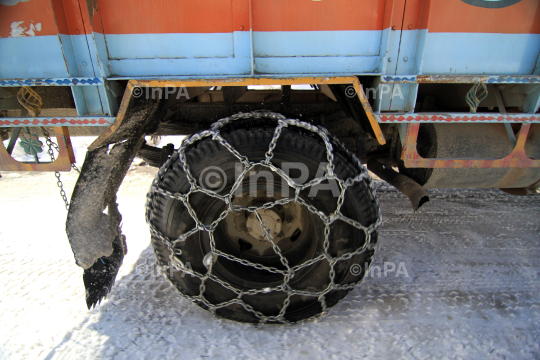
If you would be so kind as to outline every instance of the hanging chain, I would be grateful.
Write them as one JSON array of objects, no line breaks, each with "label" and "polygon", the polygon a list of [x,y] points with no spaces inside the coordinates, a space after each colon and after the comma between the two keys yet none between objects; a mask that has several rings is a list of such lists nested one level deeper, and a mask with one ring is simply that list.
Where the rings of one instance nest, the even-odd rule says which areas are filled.
[{"label": "hanging chain", "polygon": [[[30,116],[38,116],[42,106],[42,101],[41,96],[30,87],[23,85],[17,94],[17,100],[28,112]],[[53,149],[59,153],[59,148],[57,144],[51,141],[51,138],[45,128],[41,127],[42,134],[45,137],[48,148],[48,152],[52,162],[56,161]],[[60,194],[67,210],[69,210],[69,204],[66,192],[65,192],[61,178],[60,172],[56,171],[55,176],[57,180],[57,185],[60,190]],[[37,150],[36,147],[38,144],[41,148],[41,142],[38,141],[35,143],[30,142],[31,137],[29,137],[29,145],[27,146],[34,156],[36,163],[38,163],[39,159],[36,152],[41,152],[41,149]],[[74,163],[70,166],[79,173],[81,172]],[[26,130],[29,136],[31,134],[27,126]]]},{"label": "hanging chain", "polygon": [[[59,148],[57,144],[52,141],[47,131],[42,127],[41,129],[42,133],[46,140],[46,144],[48,147],[48,152],[52,162],[56,161],[55,160],[54,149],[59,153]],[[57,185],[60,190],[60,195],[64,203],[67,211],[69,208],[69,203],[66,192],[65,192],[60,172],[56,171],[54,174],[57,180]],[[80,171],[74,163],[70,166],[76,171],[80,174]]]},{"label": "hanging chain", "polygon": [[[306,320],[317,319],[327,314],[326,294],[336,290],[351,290],[362,282],[363,278],[355,282],[347,284],[336,283],[335,267],[339,261],[348,260],[374,247],[374,240],[372,236],[381,223],[382,219],[378,202],[374,194],[370,177],[366,169],[354,155],[349,153],[352,159],[352,164],[359,173],[355,176],[342,181],[334,173],[334,159],[333,148],[337,147],[343,152],[349,152],[338,140],[331,137],[327,130],[308,123],[286,118],[281,114],[265,111],[257,111],[246,113],[240,113],[216,122],[210,129],[185,138],[180,146],[159,170],[147,196],[146,209],[146,219],[152,235],[164,243],[169,251],[169,266],[178,271],[199,278],[201,282],[198,295],[190,296],[179,292],[182,297],[202,304],[215,315],[218,309],[234,304],[240,305],[247,311],[255,315],[261,323],[272,322],[291,323],[284,317],[292,295],[315,297],[321,305],[322,312]],[[258,211],[291,202],[296,202],[306,207],[308,211],[321,219],[324,225],[324,252],[320,255],[296,266],[290,266],[280,250]],[[297,184],[281,169],[271,162],[278,139],[283,129],[289,126],[303,128],[319,136],[324,142],[328,164],[326,175],[312,180],[302,185]],[[264,233],[263,237],[269,242],[284,268],[280,269],[252,262],[223,252],[217,249],[214,234],[219,223],[230,213],[242,211],[254,213]],[[244,165],[244,169],[236,180],[228,194],[222,195],[199,186],[191,173],[186,157],[187,148],[205,138],[210,138],[217,141]],[[273,119],[278,123],[264,160],[254,163],[234,149],[221,135],[220,130],[229,123],[237,119],[254,119],[266,118]],[[245,177],[256,166],[265,167],[281,176],[295,191],[294,198],[284,198],[258,206],[245,207],[233,204],[232,199],[235,192],[241,185]],[[283,275],[283,282],[279,285],[271,288],[257,289],[238,289],[213,273],[212,268],[219,256],[249,267]],[[187,230],[176,239],[170,238],[163,233],[153,224],[152,211],[154,202],[158,196],[168,197],[181,201],[196,224],[192,230]],[[377,216],[374,222],[368,226],[362,225],[359,221],[347,217],[340,212],[347,188],[358,182],[365,182],[373,196],[377,211]],[[365,243],[353,251],[334,257],[329,253],[330,241],[330,227],[336,220],[340,220],[362,231],[365,235]],[[182,251],[174,247],[200,231],[207,231],[210,241],[210,251],[202,260],[208,272],[200,273],[183,264],[179,256]],[[301,191],[319,184],[326,180],[336,180],[341,191],[337,203],[337,208],[333,213],[326,215],[299,196]],[[330,282],[326,288],[320,291],[292,289],[288,284],[298,271],[323,260],[328,261]],[[189,201],[190,194],[202,193],[225,202],[229,206],[210,224],[203,224],[199,220]],[[278,315],[268,316],[258,311],[242,300],[242,296],[273,292],[284,292],[286,296]],[[162,186],[165,175],[176,161],[180,161],[190,186],[189,191],[184,194],[167,191]],[[215,281],[238,296],[234,299],[218,304],[211,303],[204,295],[207,280]],[[172,284],[172,278],[166,277]]]}]

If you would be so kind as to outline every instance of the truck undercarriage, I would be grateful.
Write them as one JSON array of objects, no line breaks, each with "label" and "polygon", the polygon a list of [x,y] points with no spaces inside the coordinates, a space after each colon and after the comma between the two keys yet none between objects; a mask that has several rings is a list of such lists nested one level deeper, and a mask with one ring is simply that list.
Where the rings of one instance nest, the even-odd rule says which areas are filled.
[{"label": "truck undercarriage", "polygon": [[[161,170],[148,196],[147,215],[158,260],[180,292],[202,307],[227,318],[250,322],[295,322],[323,314],[361,280],[373,254],[379,217],[363,220],[360,214],[353,215],[360,223],[348,220],[336,230],[334,222],[349,218],[340,212],[346,190],[343,186],[338,202],[310,220],[309,212],[303,215],[300,208],[282,208],[296,202],[310,209],[307,189],[273,167],[254,149],[256,145],[277,147],[284,158],[291,159],[291,152],[276,145],[284,128],[287,144],[303,142],[292,128],[299,125],[330,135],[326,147],[358,159],[379,177],[393,185],[410,199],[414,212],[429,200],[426,187],[498,187],[513,194],[533,194],[538,190],[540,146],[536,139],[540,134],[539,124],[514,124],[447,124],[436,121],[425,123],[378,122],[359,78],[282,79],[221,81],[129,81],[117,117],[111,126],[103,131],[90,147],[70,201],[66,229],[77,264],[83,268],[88,308],[97,305],[110,291],[127,248],[115,195],[135,155]],[[253,180],[239,179],[218,192],[206,188],[182,166],[188,164],[186,156],[198,141],[217,143],[216,155],[205,154],[189,166],[215,167],[212,158],[224,151],[237,152],[221,135],[221,131],[233,137],[229,139],[257,161],[247,162],[237,153],[245,172],[261,172],[261,165],[286,179],[298,197],[288,198],[281,192],[269,196],[264,189],[249,197],[250,188],[235,194],[252,200],[235,204],[233,189],[241,188]],[[66,170],[73,164],[67,128],[62,127],[58,135],[58,160],[52,163],[21,164],[11,159],[4,148],[3,166],[39,166],[41,170]],[[211,226],[196,215],[196,222],[188,226],[190,220],[176,217],[196,213],[193,209],[187,211],[181,204],[215,213],[215,205],[205,202],[201,195],[219,200],[228,207],[218,217],[225,227]],[[146,143],[145,135],[191,135],[180,150],[169,145],[159,149]],[[181,166],[191,185],[186,188],[167,188],[167,178],[175,166]],[[262,130],[278,136],[270,142],[262,138],[250,145],[238,141],[232,134],[256,136]],[[357,241],[336,249],[336,233]],[[366,265],[355,278],[346,272],[354,262]],[[251,266],[255,266],[254,278],[238,281],[238,273],[252,273]],[[322,278],[312,283],[305,283],[303,271]],[[317,173],[302,181],[312,186],[323,173]],[[358,163],[356,181],[364,181],[364,167]],[[189,240],[207,250],[197,250],[184,247]],[[234,288],[251,288],[249,300]],[[262,231],[254,230],[251,217],[261,222]],[[221,170],[233,163],[234,157],[217,165]],[[324,276],[329,270],[319,263],[330,262],[330,283]],[[268,251],[278,253],[278,260],[268,261]],[[260,273],[283,276],[281,283]],[[376,215],[379,207],[374,203],[366,206]],[[425,96],[431,107],[437,106],[433,96]],[[271,303],[283,303],[278,312],[272,309]],[[310,252],[312,260],[307,261],[299,253]],[[316,209],[332,201],[332,195],[327,197]],[[254,182],[258,188],[268,187],[258,179]],[[359,230],[367,233],[364,239],[353,233]],[[321,181],[330,181],[328,168]],[[291,151],[298,155],[305,151],[302,147]],[[358,205],[366,198],[365,194],[357,197]],[[342,184],[355,182],[345,176]],[[228,125],[232,118],[241,125]],[[195,226],[186,235],[184,227]],[[219,123],[224,123],[223,130],[216,130]],[[6,131],[15,139],[13,128]],[[237,216],[248,219],[239,224]],[[325,237],[316,236],[324,228]],[[282,228],[281,223],[297,225]],[[298,300],[301,296],[316,300]],[[269,241],[271,248],[260,245]],[[364,192],[370,192],[368,181]],[[186,273],[193,281],[185,281]],[[204,268],[195,268],[199,261]]]}]

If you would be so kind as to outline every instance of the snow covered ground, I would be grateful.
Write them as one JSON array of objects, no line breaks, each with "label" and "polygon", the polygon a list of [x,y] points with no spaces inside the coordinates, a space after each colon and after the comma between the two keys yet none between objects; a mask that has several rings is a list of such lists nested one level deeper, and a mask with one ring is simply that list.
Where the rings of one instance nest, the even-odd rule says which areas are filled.
[{"label": "snow covered ground", "polygon": [[[75,265],[64,229],[65,211],[52,173],[1,173],[0,186],[0,247],[0,359],[173,359],[224,358],[286,359],[405,358],[500,358],[519,359],[540,358],[540,198],[513,197],[496,190],[431,190],[431,202],[414,215],[406,198],[390,186],[377,183],[384,220],[373,265],[381,268],[380,278],[376,270],[360,288],[354,290],[321,321],[297,326],[265,326],[261,328],[213,318],[209,313],[180,298],[153,266],[154,258],[144,217],[145,194],[156,171],[135,161],[119,192],[118,199],[129,250],[111,295],[98,308],[88,311],[85,306],[82,270]],[[77,176],[74,172],[62,175],[68,194],[72,191]],[[385,267],[406,268],[406,273],[384,272]],[[90,140],[75,139],[80,150]],[[77,159],[81,164],[85,153],[78,150]]]}]

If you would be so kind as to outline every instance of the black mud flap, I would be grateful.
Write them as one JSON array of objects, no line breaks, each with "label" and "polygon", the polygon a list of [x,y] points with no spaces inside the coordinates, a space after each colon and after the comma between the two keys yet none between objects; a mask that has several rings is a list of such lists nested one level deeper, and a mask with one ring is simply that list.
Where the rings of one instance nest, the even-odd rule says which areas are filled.
[{"label": "black mud flap", "polygon": [[89,309],[98,304],[107,296],[111,289],[126,252],[125,237],[121,231],[121,218],[116,201],[116,194],[135,156],[144,142],[144,136],[154,131],[158,124],[157,120],[159,103],[154,102],[128,112],[119,130],[104,141],[95,149],[88,152],[72,195],[66,223],[66,231],[77,265],[84,269],[83,279],[86,290],[86,301]]}]

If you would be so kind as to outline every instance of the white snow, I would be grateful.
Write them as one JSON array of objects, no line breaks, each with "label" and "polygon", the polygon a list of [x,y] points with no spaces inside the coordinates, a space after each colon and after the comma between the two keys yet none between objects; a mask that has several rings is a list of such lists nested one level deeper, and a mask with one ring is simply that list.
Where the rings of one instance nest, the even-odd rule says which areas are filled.
[{"label": "white snow", "polygon": [[[374,272],[361,287],[354,290],[321,321],[297,326],[265,326],[261,328],[213,318],[209,313],[181,298],[157,271],[144,216],[145,195],[156,171],[135,161],[119,191],[118,199],[129,250],[111,295],[98,308],[88,311],[85,306],[81,269],[76,266],[64,231],[66,214],[52,173],[1,173],[0,280],[0,358],[4,359],[234,359],[330,359],[369,358],[392,359],[411,358],[476,359],[497,358],[526,359],[540,357],[540,243],[540,198],[511,197],[497,190],[431,190],[432,200],[414,215],[406,198],[391,187],[377,182],[384,219],[373,266],[382,268],[380,277]],[[73,138],[79,165],[84,158],[84,148],[92,139]],[[402,262],[408,276],[384,275],[385,264],[393,262],[397,270]],[[61,174],[69,196],[76,181],[76,173]]]}]

